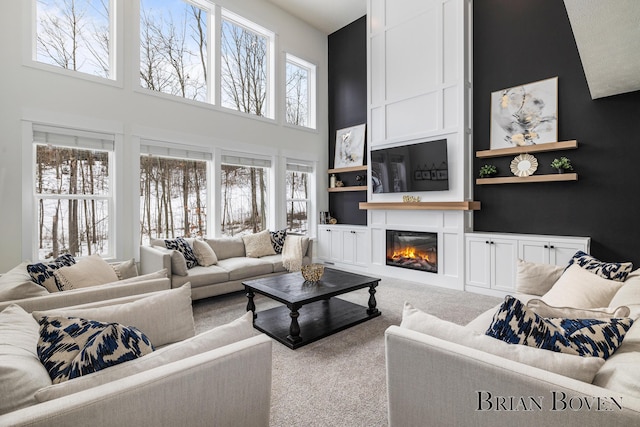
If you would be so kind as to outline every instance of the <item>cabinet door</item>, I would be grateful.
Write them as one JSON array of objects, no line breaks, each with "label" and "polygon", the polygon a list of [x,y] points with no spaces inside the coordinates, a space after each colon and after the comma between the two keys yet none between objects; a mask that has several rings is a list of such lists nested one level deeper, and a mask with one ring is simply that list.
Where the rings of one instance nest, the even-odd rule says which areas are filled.
[{"label": "cabinet door", "polygon": [[342,260],[344,263],[353,264],[355,263],[356,243],[356,232],[352,230],[342,230],[342,240],[343,244],[342,247],[343,253]]},{"label": "cabinet door", "polygon": [[550,252],[549,250],[550,256],[549,263],[561,266],[566,266],[570,260],[577,251],[581,251],[588,252],[588,248],[584,244],[567,242],[553,242],[552,240],[549,244]]},{"label": "cabinet door", "polygon": [[336,262],[342,262],[343,254],[343,247],[342,230],[336,229],[328,229],[328,233],[330,237],[329,246],[329,260]]},{"label": "cabinet door", "polygon": [[465,265],[466,269],[466,283],[469,285],[487,288],[491,287],[491,257],[490,242],[489,238],[474,237],[466,239],[466,261]]},{"label": "cabinet door", "polygon": [[515,291],[515,283],[517,259],[517,253],[518,245],[516,240],[498,239],[492,239],[490,244],[492,256],[491,264],[492,268],[491,274],[492,280],[492,288],[509,291]]},{"label": "cabinet door", "polygon": [[331,230],[325,227],[318,227],[317,240],[317,258],[323,260],[329,259],[330,248],[331,238]]},{"label": "cabinet door", "polygon": [[534,241],[520,240],[519,243],[518,253],[518,257],[523,260],[529,262],[544,264],[549,264],[549,251],[547,242],[538,241]]},{"label": "cabinet door", "polygon": [[354,256],[355,264],[361,266],[368,266],[370,263],[370,252],[371,244],[369,240],[369,234],[367,230],[356,230],[353,234],[355,238],[355,244],[354,246],[355,252]]}]

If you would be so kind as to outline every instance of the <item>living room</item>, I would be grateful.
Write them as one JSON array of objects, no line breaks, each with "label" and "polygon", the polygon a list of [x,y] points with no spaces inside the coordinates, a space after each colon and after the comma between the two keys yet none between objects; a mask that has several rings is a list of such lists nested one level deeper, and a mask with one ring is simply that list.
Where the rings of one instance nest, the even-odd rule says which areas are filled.
[{"label": "living room", "polygon": [[[375,194],[369,182],[366,191],[326,191],[331,187],[328,170],[334,168],[337,131],[366,123],[367,144],[376,128],[371,118],[368,45],[373,42],[365,13],[332,31],[320,30],[266,0],[221,0],[212,5],[197,0],[194,5],[212,7],[209,24],[218,25],[225,17],[272,33],[272,64],[266,106],[260,117],[225,107],[218,75],[202,102],[141,87],[140,66],[141,3],[112,0],[114,43],[108,78],[86,75],[34,60],[35,0],[1,4],[2,42],[5,59],[0,86],[2,92],[0,193],[3,203],[0,229],[11,243],[0,250],[0,271],[6,272],[25,260],[38,260],[38,210],[35,196],[34,143],[38,132],[69,130],[71,135],[108,135],[112,141],[115,176],[107,258],[114,260],[140,259],[141,230],[140,159],[151,148],[206,154],[209,184],[206,237],[224,237],[219,176],[222,165],[234,157],[270,164],[265,226],[272,231],[288,228],[288,197],[282,184],[289,165],[303,165],[312,171],[306,213],[305,233],[314,241],[315,260],[379,276],[394,276],[384,263],[381,240],[390,216],[394,225],[435,231],[447,249],[439,261],[440,273],[406,272],[398,277],[458,292],[470,287],[466,275],[465,234],[505,234],[588,238],[588,252],[600,260],[640,263],[636,250],[639,232],[633,228],[635,203],[626,196],[635,186],[635,121],[640,115],[640,93],[637,89],[593,99],[565,2],[492,0],[472,3],[441,1],[444,12],[462,13],[455,55],[461,69],[454,82],[437,83],[444,100],[446,89],[455,88],[456,124],[447,123],[444,111],[436,130],[420,131],[405,140],[449,138],[449,190],[417,193],[423,203],[479,203],[478,207],[455,211],[426,209],[403,214],[360,208],[360,203],[402,203],[403,194]],[[579,180],[561,182],[537,182],[526,185],[478,185],[478,170],[487,163],[495,164],[500,177],[511,177],[510,156],[484,159],[475,154],[490,149],[492,92],[556,77],[557,81],[557,141],[578,141],[571,151],[535,153],[539,166],[533,176],[554,173],[550,165],[554,157],[569,156]],[[329,212],[345,230],[366,230],[364,265],[335,261],[319,255],[320,212]],[[303,125],[291,124],[285,115],[286,62],[291,58],[311,66],[315,80],[313,118]],[[398,146],[404,136],[375,141],[378,147]],[[465,292],[469,302],[478,297],[479,306],[493,307],[493,300]],[[338,176],[349,186],[354,185],[356,172]],[[500,297],[506,292],[485,292],[477,286],[474,291]],[[364,167],[372,146],[365,145]],[[221,70],[213,57],[209,68]],[[433,224],[449,224],[446,230]]]}]

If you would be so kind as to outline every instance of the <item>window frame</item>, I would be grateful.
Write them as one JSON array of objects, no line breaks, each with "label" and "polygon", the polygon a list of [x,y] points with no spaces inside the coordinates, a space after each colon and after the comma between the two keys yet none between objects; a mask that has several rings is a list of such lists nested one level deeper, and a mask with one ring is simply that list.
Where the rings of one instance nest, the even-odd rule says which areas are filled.
[{"label": "window frame", "polygon": [[[285,51],[284,66],[283,97],[283,123],[287,126],[304,129],[317,130],[317,66],[312,63]],[[307,71],[307,89],[308,93],[307,98],[307,115],[308,125],[300,125],[288,122],[287,117],[287,64],[291,64]]]},{"label": "window frame", "polygon": [[[284,185],[284,192],[285,196],[284,205],[284,217],[285,223],[284,228],[287,228],[288,233],[288,220],[287,222],[288,209],[287,205],[291,202],[305,202],[307,205],[307,228],[306,237],[315,234],[311,231],[315,229],[315,209],[314,205],[316,180],[316,166],[314,162],[299,159],[284,157],[284,172],[285,176]],[[286,185],[286,176],[289,171],[296,172],[304,172],[308,174],[308,193],[306,199],[292,198],[288,196]],[[309,169],[302,171],[297,169]]]}]

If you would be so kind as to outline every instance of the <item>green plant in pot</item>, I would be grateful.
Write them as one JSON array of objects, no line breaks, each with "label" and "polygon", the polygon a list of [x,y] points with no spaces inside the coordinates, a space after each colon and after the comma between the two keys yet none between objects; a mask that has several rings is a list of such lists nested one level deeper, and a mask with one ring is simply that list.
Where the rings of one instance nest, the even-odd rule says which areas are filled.
[{"label": "green plant in pot", "polygon": [[566,157],[561,157],[560,159],[556,158],[551,162],[550,166],[558,171],[558,173],[564,173],[564,171],[569,170],[573,170],[573,166],[571,164],[571,160]]},{"label": "green plant in pot", "polygon": [[479,173],[480,178],[486,178],[491,177],[496,174],[497,174],[497,169],[494,165],[486,164],[480,168]]}]

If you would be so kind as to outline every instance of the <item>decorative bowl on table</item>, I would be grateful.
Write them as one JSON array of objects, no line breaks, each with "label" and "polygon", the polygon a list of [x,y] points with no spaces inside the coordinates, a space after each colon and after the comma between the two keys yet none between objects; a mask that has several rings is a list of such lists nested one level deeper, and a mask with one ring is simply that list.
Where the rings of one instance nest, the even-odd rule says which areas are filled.
[{"label": "decorative bowl on table", "polygon": [[314,283],[319,281],[322,276],[324,272],[324,265],[320,264],[308,264],[310,265],[305,265],[301,267],[301,272],[303,277],[305,281]]}]

